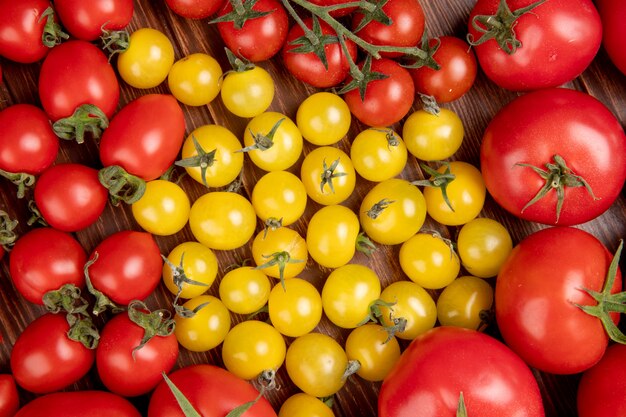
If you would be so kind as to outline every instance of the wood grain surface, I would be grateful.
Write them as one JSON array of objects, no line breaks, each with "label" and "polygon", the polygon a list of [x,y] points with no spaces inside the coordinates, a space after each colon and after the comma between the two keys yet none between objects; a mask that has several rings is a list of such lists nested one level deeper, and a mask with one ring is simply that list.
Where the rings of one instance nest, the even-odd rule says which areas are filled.
[{"label": "wood grain surface", "polygon": [[[163,0],[136,0],[134,16],[129,27],[130,32],[145,26],[161,30],[172,40],[177,58],[196,52],[208,53],[217,59],[224,70],[229,68],[221,40],[215,27],[208,25],[206,20],[187,20],[172,13]],[[466,161],[478,166],[481,137],[486,125],[499,109],[517,95],[496,87],[480,71],[475,85],[463,98],[444,106],[458,113],[467,129],[464,143],[453,159]],[[45,310],[24,300],[14,288],[10,278],[8,255],[0,263],[0,334],[4,340],[0,345],[0,373],[10,372],[9,360],[12,346],[21,331]],[[602,48],[591,66],[577,79],[566,86],[587,92],[602,101],[625,125],[626,121],[626,77],[618,72]],[[37,83],[40,64],[20,65],[1,60],[4,81],[0,86],[0,109],[18,103],[38,104]],[[465,36],[467,19],[474,0],[421,0],[430,34]],[[333,410],[337,417],[370,417],[377,415],[377,395],[381,384],[365,382],[357,377],[351,377],[336,397]],[[575,395],[579,376],[557,376],[535,372],[544,397],[546,415],[550,417],[576,416]],[[281,112],[294,119],[298,103],[317,90],[306,86],[291,76],[283,66],[279,57],[259,64],[270,72],[276,82],[277,93],[270,109]],[[105,237],[117,231],[129,229],[140,230],[128,207],[108,205],[100,219],[92,226],[74,235],[89,252]],[[626,236],[626,195],[622,193],[621,197],[604,215],[579,227],[594,234],[613,252],[617,247],[618,239]],[[204,124],[215,123],[229,128],[241,139],[248,120],[229,114],[218,96],[210,105],[196,108],[184,106],[187,133]],[[383,287],[396,280],[406,279],[398,263],[399,246],[384,247],[380,246],[371,259],[357,254],[352,262],[367,264],[380,275]],[[517,219],[506,213],[488,197],[481,216],[497,219],[507,227],[515,243],[542,226]],[[13,185],[3,179],[0,183],[0,208],[19,220],[18,234],[28,230],[27,198],[18,200]],[[80,145],[64,141],[57,162],[74,161],[98,168],[100,164],[96,144],[91,142]],[[182,348],[176,367],[202,363],[222,364],[220,347],[205,353],[190,353]],[[217,281],[208,291],[217,295],[218,284],[227,266],[246,258],[251,258],[250,244],[239,250],[218,252],[220,269]],[[297,390],[289,380],[283,366],[278,375],[280,388],[266,395],[277,411],[283,401]],[[169,92],[165,83],[154,89],[140,90],[127,86],[120,79],[121,91],[120,107],[135,98],[151,92]],[[194,239],[188,226],[175,236],[155,238],[162,252],[166,254],[178,243]],[[244,170],[242,194],[249,196],[255,183],[264,173],[246,162]],[[355,192],[344,204],[356,211],[363,196],[374,184],[359,178]],[[173,296],[161,285],[147,300],[149,307],[170,306]],[[304,276],[320,289],[328,271],[309,261]],[[348,332],[331,325],[325,317],[317,328],[344,343]],[[192,202],[208,190],[186,176],[182,183]],[[68,389],[103,388],[93,368],[83,380]],[[306,215],[292,227],[305,236],[308,218],[320,207],[309,199]],[[411,180],[422,178],[417,161],[411,156],[402,177]],[[348,152],[350,141],[365,127],[354,120],[349,133],[337,146]],[[428,219],[423,228],[439,230],[444,236],[454,239],[458,231],[455,227],[445,228]],[[147,396],[133,400],[141,409],[145,408]],[[30,401],[35,396],[21,390],[22,402]],[[298,173],[302,158],[290,171]],[[105,323],[106,316],[97,320],[99,327]],[[305,143],[305,154],[314,148]],[[244,318],[233,315],[233,324]],[[401,124],[393,127],[401,133]]]}]

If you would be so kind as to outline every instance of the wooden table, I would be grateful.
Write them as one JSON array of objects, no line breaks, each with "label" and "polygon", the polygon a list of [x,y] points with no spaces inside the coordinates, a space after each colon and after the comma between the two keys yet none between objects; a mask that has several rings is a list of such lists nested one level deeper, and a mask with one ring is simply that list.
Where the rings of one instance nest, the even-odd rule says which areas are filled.
[{"label": "wooden table", "polygon": [[[229,66],[216,28],[203,21],[186,20],[170,12],[164,1],[136,0],[134,17],[128,28],[132,31],[146,26],[162,30],[173,42],[177,58],[196,52],[204,52],[216,57],[225,70]],[[466,136],[454,159],[467,161],[478,166],[480,140],[487,123],[501,107],[515,97],[515,93],[499,89],[480,72],[471,92],[446,106],[458,113],[465,124]],[[27,302],[15,290],[9,278],[8,255],[0,262],[0,334],[4,340],[0,347],[0,373],[10,372],[9,360],[12,344],[28,323],[43,313],[43,309]],[[603,49],[583,75],[566,86],[588,92],[609,107],[624,125],[626,121],[626,79],[610,62]],[[473,0],[421,0],[427,18],[427,27],[432,35],[455,35],[463,38],[466,32],[466,23]],[[38,104],[37,81],[40,64],[19,65],[3,60],[4,83],[0,87],[0,109],[16,103]],[[336,416],[348,417],[355,416],[369,417],[376,415],[376,397],[381,384],[365,382],[357,377],[352,377],[337,395],[333,410]],[[556,376],[535,372],[544,396],[546,415],[552,417],[576,416],[575,393],[579,376]],[[280,57],[259,64],[271,73],[277,85],[277,94],[270,109],[282,112],[294,119],[298,104],[315,90],[295,80],[282,65]],[[103,238],[116,231],[127,229],[139,229],[132,216],[129,207],[109,205],[97,223],[75,235],[87,251],[91,251]],[[619,239],[626,236],[626,194],[622,195],[605,215],[579,227],[594,234],[613,252]],[[228,127],[241,139],[247,120],[229,114],[219,98],[207,106],[196,108],[183,106],[188,132],[204,124],[214,123]],[[353,261],[367,264],[382,276],[383,286],[404,277],[397,261],[399,247],[381,247],[370,259],[358,254]],[[517,219],[506,213],[488,198],[481,216],[499,220],[509,229],[515,243],[542,226]],[[14,187],[6,181],[0,181],[0,207],[20,221],[18,233],[26,232],[28,214],[26,199],[17,200]],[[76,161],[95,167],[100,167],[96,145],[92,142],[81,145],[64,142],[57,162]],[[191,353],[182,349],[176,367],[200,363],[222,364],[219,347],[205,353]],[[298,390],[289,382],[284,366],[278,374],[280,389],[267,395],[276,410],[286,398]],[[218,253],[220,268],[218,280],[223,276],[225,267],[240,259],[251,258],[250,245],[238,250]],[[194,238],[188,226],[176,236],[156,238],[162,253],[167,254],[177,243]],[[147,91],[136,90],[121,82],[120,107],[131,100],[150,92],[168,92],[166,84]],[[244,194],[249,196],[253,186],[263,172],[246,163],[244,170]],[[170,305],[172,297],[162,284],[147,301],[150,307]],[[355,210],[372,183],[359,179],[357,189],[345,204]],[[328,270],[319,269],[311,260],[304,276],[320,288]],[[94,368],[84,379],[69,389],[102,388]],[[344,342],[348,332],[335,327],[324,318],[318,329]],[[182,183],[193,201],[207,190],[186,177]],[[319,206],[309,200],[306,216],[293,226],[303,235],[306,231],[307,220]],[[420,176],[416,159],[411,157],[402,177],[413,180]],[[350,141],[364,126],[354,121],[349,134],[338,146],[348,151]],[[428,219],[424,227],[438,229],[444,236],[455,238],[457,228],[445,228]],[[33,398],[32,394],[21,392],[23,403]],[[147,396],[135,401],[140,408],[145,406]],[[217,281],[210,289],[210,294],[217,294]],[[291,172],[299,173],[301,159]],[[233,315],[233,322],[239,322],[244,318]],[[312,145],[305,143],[305,153],[312,149]],[[393,126],[401,133],[400,124]]]}]

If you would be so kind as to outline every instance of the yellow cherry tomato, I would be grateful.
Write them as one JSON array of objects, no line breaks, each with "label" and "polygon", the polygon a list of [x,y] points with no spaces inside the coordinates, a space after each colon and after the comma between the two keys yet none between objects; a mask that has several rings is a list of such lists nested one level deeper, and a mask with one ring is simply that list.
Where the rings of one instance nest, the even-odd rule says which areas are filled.
[{"label": "yellow cherry tomato", "polygon": [[251,118],[261,114],[267,110],[272,102],[275,92],[275,84],[270,74],[264,69],[256,65],[251,68],[226,72],[222,83],[221,92],[221,97],[224,104],[229,111],[240,117],[247,118]]},{"label": "yellow cherry tomato", "polygon": [[332,409],[321,400],[311,395],[305,393],[299,392],[288,397],[279,409],[278,417],[335,417]]},{"label": "yellow cherry tomato", "polygon": [[210,295],[200,295],[189,300],[183,304],[184,308],[190,311],[198,309],[192,317],[182,317],[179,315],[175,315],[175,334],[178,341],[182,346],[188,350],[195,352],[204,352],[214,348],[223,342],[230,328],[231,324],[230,314],[228,310],[218,298]]},{"label": "yellow cherry tomato", "polygon": [[258,377],[263,371],[278,370],[285,360],[286,344],[281,334],[273,327],[267,323],[256,320],[249,320],[240,323],[233,327],[227,334],[222,346],[222,358],[226,369],[242,379],[250,380]]},{"label": "yellow cherry tomato", "polygon": [[269,317],[272,324],[279,332],[286,336],[293,337],[297,337],[310,332],[317,326],[321,319],[322,315],[322,301],[318,290],[312,284],[305,280],[300,278],[295,277],[284,281],[284,287],[279,283],[275,285],[270,294],[268,302]]},{"label": "yellow cherry tomato", "polygon": [[258,180],[253,189],[251,197],[251,201],[258,216],[266,226],[274,227],[279,226],[287,226],[295,222],[302,217],[306,208],[307,200],[307,194],[304,186],[299,178],[295,175],[287,171],[273,171],[265,174]]},{"label": "yellow cherry tomato", "polygon": [[368,237],[377,242],[387,245],[396,245],[404,242],[417,233],[424,223],[426,216],[426,203],[422,192],[408,181],[401,179],[393,178],[379,183],[369,190],[363,199],[359,211],[359,215],[361,226]]},{"label": "yellow cherry tomato", "polygon": [[219,283],[219,297],[229,310],[238,314],[251,314],[261,309],[268,301],[271,289],[271,284],[269,278],[260,270],[248,266],[244,266],[228,271]]},{"label": "yellow cherry tomato", "polygon": [[439,289],[444,287],[454,280],[458,276],[461,264],[458,256],[454,250],[451,242],[443,239],[440,235],[427,233],[418,233],[402,244],[399,254],[400,265],[405,274],[414,282],[427,289]]},{"label": "yellow cherry tomato", "polygon": [[286,227],[280,227],[275,229],[269,229],[263,230],[257,234],[252,243],[252,253],[255,264],[267,275],[274,278],[279,278],[281,282],[285,279],[292,278],[296,276],[304,270],[308,257],[307,247],[305,239],[301,237],[297,231]]},{"label": "yellow cherry tomato", "polygon": [[304,159],[301,166],[301,178],[309,197],[316,202],[323,205],[339,204],[347,199],[355,189],[356,179],[355,171],[352,162],[347,154],[338,148],[329,146],[324,146],[316,148],[307,154]]},{"label": "yellow cherry tomato", "polygon": [[437,301],[437,313],[439,322],[441,325],[462,327],[477,330],[483,325],[483,319],[481,313],[489,311],[492,307],[494,295],[493,288],[484,280],[480,278],[472,276],[463,276],[458,278],[446,287],[441,293]]},{"label": "yellow cherry tomato", "polygon": [[143,28],[133,32],[130,36],[128,49],[118,55],[117,67],[120,75],[123,80],[132,87],[144,89],[155,87],[159,85],[166,79],[171,68],[174,62],[174,49],[172,44],[168,37],[158,30],[150,28]]},{"label": "yellow cherry tomato", "polygon": [[361,364],[356,373],[365,380],[374,382],[383,380],[389,373],[400,357],[401,352],[399,344],[396,338],[390,335],[380,324],[369,323],[358,327],[351,331],[346,340],[345,350],[349,360],[356,360]]},{"label": "yellow cherry tomato", "polygon": [[196,297],[206,292],[213,283],[217,275],[218,267],[218,261],[216,256],[212,250],[200,243],[199,242],[182,242],[172,249],[166,258],[168,262],[164,263],[162,276],[167,289],[173,294],[185,299]]},{"label": "yellow cherry tomato", "polygon": [[403,319],[407,321],[403,331],[396,332],[396,336],[401,339],[412,340],[426,331],[434,327],[437,319],[437,312],[436,303],[428,292],[423,288],[417,284],[411,281],[396,281],[386,287],[380,295],[380,299],[387,303],[394,303],[389,307],[381,306],[383,325],[390,327],[396,324],[394,319]]},{"label": "yellow cherry tomato", "polygon": [[404,170],[407,160],[407,149],[405,144],[401,137],[391,129],[379,128],[369,128],[359,133],[354,139],[351,145],[350,152],[350,157],[358,174],[369,181],[380,182],[394,177],[398,175]]},{"label": "yellow cherry tomato", "polygon": [[452,156],[461,146],[464,135],[464,128],[462,122],[456,113],[446,108],[441,108],[439,114],[435,115],[423,110],[417,110],[408,117],[404,123],[403,127],[402,136],[410,153],[420,160],[427,161],[443,160]]},{"label": "yellow cherry tomato", "polygon": [[308,252],[316,262],[325,267],[332,268],[336,268],[346,264],[354,257],[359,236],[360,226],[358,218],[352,210],[342,205],[331,205],[323,207],[313,214],[308,224],[306,238]]},{"label": "yellow cherry tomato", "polygon": [[243,140],[245,146],[244,150],[248,155],[254,164],[265,171],[273,171],[286,170],[296,163],[302,154],[303,141],[302,136],[295,123],[282,113],[274,112],[265,112],[253,118],[246,127]]},{"label": "yellow cherry tomato", "polygon": [[171,68],[168,75],[168,86],[173,96],[182,103],[191,106],[202,106],[211,102],[219,93],[221,85],[222,70],[217,60],[211,56],[203,53],[193,53],[175,62]]},{"label": "yellow cherry tomato", "polygon": [[203,195],[194,202],[191,208],[189,219],[191,230],[194,236],[199,242],[212,249],[223,250],[236,249],[246,244],[253,235],[256,227],[256,215],[251,203],[244,197],[232,192],[215,191]]},{"label": "yellow cherry tomato", "polygon": [[243,167],[244,157],[242,153],[236,152],[242,147],[239,139],[229,130],[225,127],[213,124],[201,126],[193,130],[183,143],[181,160],[176,162],[176,165],[184,167],[187,173],[196,181],[208,187],[224,187],[239,177]]},{"label": "yellow cherry tomato", "polygon": [[483,278],[495,277],[499,273],[500,269],[512,250],[512,240],[510,234],[502,224],[495,220],[487,218],[477,218],[465,224],[460,231],[457,240],[457,245],[463,266],[470,273],[475,276]]},{"label": "yellow cherry tomato", "polygon": [[344,100],[339,96],[335,94],[327,92],[319,92],[310,96],[303,101],[298,108],[296,118],[297,125],[301,132],[304,139],[313,144],[319,146],[331,145],[338,142],[348,133],[351,122],[351,114],[348,106]]},{"label": "yellow cherry tomato", "polygon": [[164,236],[175,234],[185,226],[189,218],[190,212],[190,202],[188,197],[184,190],[178,185],[172,182],[164,180],[154,180],[146,183],[146,188],[144,193],[140,199],[131,205],[133,216],[142,229],[155,235]]}]

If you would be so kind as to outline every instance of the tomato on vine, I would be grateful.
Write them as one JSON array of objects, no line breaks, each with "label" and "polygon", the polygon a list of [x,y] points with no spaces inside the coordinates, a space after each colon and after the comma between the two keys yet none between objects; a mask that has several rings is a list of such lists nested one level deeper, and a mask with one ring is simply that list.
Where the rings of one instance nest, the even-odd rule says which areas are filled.
[{"label": "tomato on vine", "polygon": [[166,0],[166,3],[171,10],[178,15],[190,19],[204,19],[213,15],[222,7],[226,0]]}]

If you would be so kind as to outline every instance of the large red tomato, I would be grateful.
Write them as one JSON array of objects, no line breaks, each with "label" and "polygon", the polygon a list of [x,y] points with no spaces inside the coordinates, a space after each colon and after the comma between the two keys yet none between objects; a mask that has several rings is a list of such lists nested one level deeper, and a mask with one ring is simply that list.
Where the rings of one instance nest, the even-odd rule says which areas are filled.
[{"label": "large red tomato", "polygon": [[492,337],[476,331],[462,328],[440,326],[417,337],[408,347],[383,382],[378,400],[378,417],[431,417],[454,416],[462,393],[468,416],[493,417],[509,416],[524,417],[544,417],[544,411],[540,391],[532,373],[526,364],[506,346]]},{"label": "large red tomato", "polygon": [[[381,58],[371,62],[371,71],[387,77],[369,82],[366,87],[364,99],[361,99],[359,88],[352,89],[345,94],[344,98],[354,116],[363,123],[369,126],[382,127],[391,125],[401,120],[408,112],[413,104],[415,91],[412,79],[408,71],[395,61],[385,58]],[[359,66],[364,67],[364,62]]]},{"label": "large red tomato", "polygon": [[[295,24],[290,30],[282,50],[282,56],[285,66],[291,74],[300,80],[316,87],[321,88],[336,86],[346,78],[350,69],[349,62],[338,40],[324,44],[323,48],[327,61],[327,67],[313,51],[305,52],[301,50],[312,47],[304,35],[304,31],[300,25]],[[321,33],[327,37],[337,37],[336,32],[325,22],[318,20]],[[346,45],[353,62],[357,57],[357,47],[353,41],[346,39]],[[313,28],[313,20],[309,18],[302,21],[309,29]]]},{"label": "large red tomato", "polygon": [[35,184],[34,197],[36,205],[44,219],[50,226],[65,232],[73,232],[81,230],[91,225],[97,221],[102,213],[108,201],[108,191],[100,183],[97,170],[80,164],[68,163],[56,165],[44,171]]},{"label": "large red tomato", "polygon": [[124,29],[128,24],[132,18],[134,9],[133,4],[133,0],[98,0],[86,2],[82,0],[55,0],[54,5],[60,21],[70,34],[76,38],[88,41],[93,41],[98,39],[102,34],[103,29],[112,31]]},{"label": "large red tomato", "polygon": [[[223,417],[235,408],[254,399],[258,396],[258,391],[248,382],[237,377],[233,374],[222,368],[207,364],[184,367],[172,373],[169,377],[176,387],[184,394],[196,411],[205,417]],[[184,417],[183,412],[167,384],[163,380],[151,395],[147,417]],[[271,404],[262,396],[245,414],[246,417],[277,417]]]},{"label": "large red tomato", "polygon": [[[620,124],[613,114],[599,101],[585,93],[567,89],[553,88],[530,93],[517,98],[500,110],[487,127],[483,137],[480,155],[482,172],[488,191],[499,204],[511,213],[526,220],[549,224],[570,225],[579,224],[595,218],[607,210],[620,193],[626,178],[626,137]],[[563,204],[559,209],[559,199]]]},{"label": "large red tomato", "polygon": [[88,390],[90,391],[75,391],[54,393],[45,395],[34,399],[19,410],[15,417],[39,417],[43,416],[54,417],[141,417],[141,415],[133,405],[127,400],[109,392]]},{"label": "large red tomato", "polygon": [[[554,227],[535,232],[520,242],[513,250],[501,269],[497,278],[495,291],[496,319],[504,341],[531,366],[543,371],[556,374],[571,374],[584,371],[598,362],[604,353],[609,340],[602,323],[598,318],[586,313],[576,305],[586,306],[598,304],[585,290],[602,291],[607,278],[612,256],[600,241],[592,235],[580,229],[563,227]],[[619,292],[622,287],[621,274],[618,270],[614,283],[610,288],[611,293]],[[613,313],[610,317],[617,323],[619,316]]]},{"label": "large red tomato", "polygon": [[36,304],[43,304],[42,298],[47,291],[57,290],[66,284],[73,284],[81,289],[85,284],[83,269],[86,259],[86,253],[78,241],[68,234],[49,227],[33,229],[18,238],[15,245],[10,253],[9,262],[10,274],[14,285],[18,291],[27,300]]},{"label": "large red tomato", "polygon": [[39,77],[39,95],[43,107],[51,120],[55,121],[72,116],[77,108],[82,105],[89,104],[95,106],[110,118],[116,110],[119,99],[119,86],[116,75],[105,54],[96,46],[86,41],[78,40],[71,40],[63,43],[53,48],[43,62]]},{"label": "large red tomato", "polygon": [[142,179],[148,181],[158,178],[173,164],[177,157],[183,142],[185,133],[185,119],[181,108],[174,96],[161,94],[148,94],[135,99],[122,108],[111,121],[109,127],[105,130],[100,143],[100,158],[105,167],[117,165],[122,167],[125,171]]},{"label": "large red tomato", "polygon": [[[173,332],[173,325],[167,323],[162,319],[153,319],[147,320],[149,313],[133,308],[126,313],[120,313],[107,322],[101,333],[96,353],[96,363],[99,377],[103,383],[111,392],[128,397],[133,397],[147,393],[153,389],[163,380],[162,373],[168,373],[172,368],[177,360],[179,351],[177,339]],[[142,340],[147,331],[154,331],[158,333],[142,345]],[[157,317],[158,312],[154,312],[151,317]],[[140,326],[147,326],[147,330]]]},{"label": "large red tomato", "polygon": [[0,417],[13,417],[18,410],[19,406],[19,394],[13,377],[9,374],[0,374]]},{"label": "large red tomato", "polygon": [[29,324],[15,342],[11,355],[11,369],[16,382],[23,388],[34,393],[47,393],[60,390],[76,382],[86,375],[94,363],[95,357],[95,351],[87,347],[80,342],[69,338],[68,333],[70,327],[64,314],[58,314],[46,313]]},{"label": "large red tomato", "polygon": [[[575,78],[583,72],[594,58],[600,46],[602,37],[602,27],[599,15],[591,0],[550,0],[546,1],[528,0],[477,0],[469,18],[469,39],[475,46],[475,51],[481,67],[487,76],[499,86],[510,90],[521,91],[559,86]],[[500,31],[496,30],[486,33],[481,32],[490,30],[487,21],[494,21],[493,27],[499,27]],[[521,12],[533,4],[537,6],[525,13]],[[516,11],[522,15],[515,19],[510,15]],[[498,14],[504,18],[489,17]],[[502,24],[506,20],[510,21],[510,25]],[[495,39],[503,39],[502,45]]]},{"label": "large red tomato", "polygon": [[626,415],[626,380],[623,376],[623,372],[626,367],[626,345],[616,343],[608,347],[601,360],[591,368],[584,372],[578,386],[577,397],[577,408],[579,417],[601,417]]},{"label": "large red tomato", "polygon": [[601,17],[603,30],[603,45],[612,61],[622,73],[626,75],[626,49],[623,44],[626,37],[626,26],[624,23],[626,20],[626,2],[619,0],[595,0]]}]

